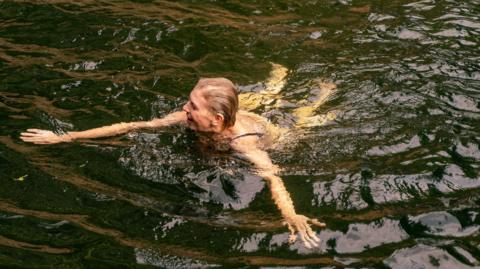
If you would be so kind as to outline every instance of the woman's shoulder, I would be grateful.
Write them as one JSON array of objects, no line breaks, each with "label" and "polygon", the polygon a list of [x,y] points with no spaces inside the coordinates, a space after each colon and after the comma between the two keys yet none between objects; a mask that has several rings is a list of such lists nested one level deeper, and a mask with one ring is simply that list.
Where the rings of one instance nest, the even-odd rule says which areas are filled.
[{"label": "woman's shoulder", "polygon": [[238,112],[240,122],[241,122],[244,127],[243,133],[249,133],[248,138],[247,137],[237,140],[244,140],[241,142],[252,143],[255,141],[260,142],[260,146],[263,148],[267,148],[273,145],[280,137],[286,131],[272,123],[266,118],[252,112],[244,111],[242,110]]}]

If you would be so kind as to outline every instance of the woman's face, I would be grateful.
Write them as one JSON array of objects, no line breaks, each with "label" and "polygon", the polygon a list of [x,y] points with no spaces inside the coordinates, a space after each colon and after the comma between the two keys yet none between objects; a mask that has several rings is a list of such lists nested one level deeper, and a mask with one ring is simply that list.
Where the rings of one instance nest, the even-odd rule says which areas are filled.
[{"label": "woman's face", "polygon": [[210,132],[214,131],[215,124],[214,123],[215,119],[215,115],[209,110],[208,101],[204,98],[199,89],[194,89],[190,94],[189,101],[183,106],[183,110],[187,113],[187,126],[191,129],[195,131],[206,132]]}]

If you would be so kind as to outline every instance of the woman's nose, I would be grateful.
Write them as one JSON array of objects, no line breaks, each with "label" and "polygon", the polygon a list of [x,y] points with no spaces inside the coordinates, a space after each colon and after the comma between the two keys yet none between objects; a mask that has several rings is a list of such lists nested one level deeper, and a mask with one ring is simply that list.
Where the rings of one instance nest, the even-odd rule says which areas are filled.
[{"label": "woman's nose", "polygon": [[188,101],[183,107],[183,111],[188,112],[189,112],[188,103],[189,105]]}]

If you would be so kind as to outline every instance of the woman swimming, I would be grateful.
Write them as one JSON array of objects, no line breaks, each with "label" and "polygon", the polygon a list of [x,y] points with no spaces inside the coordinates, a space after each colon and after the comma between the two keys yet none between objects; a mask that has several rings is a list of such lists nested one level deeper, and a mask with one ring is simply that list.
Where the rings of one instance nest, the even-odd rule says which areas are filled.
[{"label": "woman swimming", "polygon": [[281,132],[264,118],[255,114],[240,110],[237,91],[234,85],[230,80],[223,78],[204,78],[199,81],[190,93],[189,100],[183,107],[183,111],[174,112],[162,118],[154,119],[150,121],[141,121],[125,123],[120,123],[78,132],[67,132],[63,134],[56,134],[51,131],[36,129],[29,129],[21,134],[21,140],[37,144],[52,144],[66,142],[71,142],[78,139],[95,138],[113,136],[127,133],[135,130],[144,129],[159,128],[179,124],[184,124],[198,134],[200,142],[218,151],[232,151],[251,162],[256,169],[258,174],[267,181],[274,201],[279,209],[290,232],[289,242],[293,244],[298,234],[307,248],[318,246],[319,239],[311,228],[311,224],[325,228],[325,224],[316,220],[296,213],[292,200],[281,179],[277,176],[278,168],[273,164],[265,150],[278,138]]}]

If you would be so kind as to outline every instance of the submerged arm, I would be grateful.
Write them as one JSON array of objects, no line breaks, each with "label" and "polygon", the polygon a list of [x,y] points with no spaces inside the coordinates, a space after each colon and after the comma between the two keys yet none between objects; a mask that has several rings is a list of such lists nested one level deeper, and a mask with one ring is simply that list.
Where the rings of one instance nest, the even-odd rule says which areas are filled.
[{"label": "submerged arm", "polygon": [[164,127],[181,123],[186,121],[186,113],[182,111],[180,112],[174,112],[162,118],[149,121],[141,121],[125,123],[117,123],[109,126],[105,126],[78,132],[67,132],[64,134],[56,134],[51,131],[36,129],[27,129],[27,132],[22,132],[20,138],[24,141],[39,144],[52,144],[64,142],[71,142],[76,139],[95,138],[114,136],[127,133],[134,130],[143,129]]},{"label": "submerged arm", "polygon": [[296,213],[293,202],[281,178],[276,175],[278,168],[271,161],[267,153],[264,151],[257,148],[243,147],[241,146],[233,147],[240,152],[242,156],[246,157],[249,161],[253,163],[258,171],[258,174],[264,178],[268,183],[272,196],[274,202],[279,209],[290,231],[290,243],[293,243],[296,239],[296,234],[297,232],[307,248],[318,246],[319,239],[311,228],[309,222],[320,227],[325,227],[325,224],[318,221]]}]

